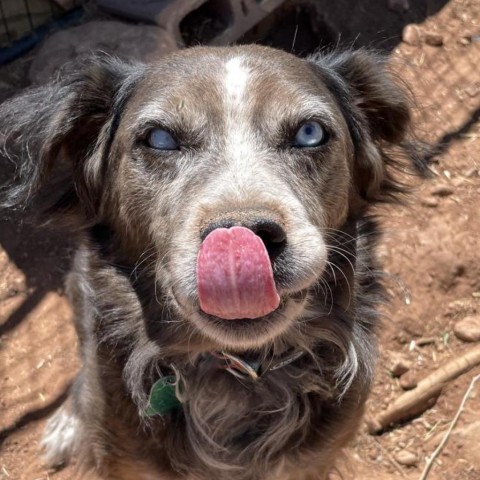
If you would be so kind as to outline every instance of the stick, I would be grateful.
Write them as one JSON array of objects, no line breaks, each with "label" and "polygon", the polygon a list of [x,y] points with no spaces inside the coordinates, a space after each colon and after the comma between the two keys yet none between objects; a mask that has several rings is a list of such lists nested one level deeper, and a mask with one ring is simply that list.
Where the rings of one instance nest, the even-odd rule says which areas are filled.
[{"label": "stick", "polygon": [[416,388],[401,395],[387,410],[368,422],[368,429],[371,434],[376,434],[380,433],[392,424],[400,422],[417,415],[421,413],[434,404],[444,385],[474,367],[480,364],[480,345],[476,345],[460,357],[452,360],[419,382]]},{"label": "stick", "polygon": [[428,459],[424,469],[421,476],[419,480],[426,480],[429,473],[433,465],[434,461],[444,447],[452,431],[456,425],[462,412],[463,412],[465,404],[476,382],[480,379],[480,375],[476,375],[472,380],[466,392],[458,409],[454,418],[451,423],[449,428],[441,442],[432,454]]}]

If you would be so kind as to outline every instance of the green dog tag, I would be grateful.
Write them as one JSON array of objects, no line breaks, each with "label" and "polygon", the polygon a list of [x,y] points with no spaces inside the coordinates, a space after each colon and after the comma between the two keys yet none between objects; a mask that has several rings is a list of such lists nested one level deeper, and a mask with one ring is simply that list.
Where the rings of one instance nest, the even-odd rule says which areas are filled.
[{"label": "green dog tag", "polygon": [[168,414],[179,407],[181,404],[176,396],[175,377],[173,376],[168,376],[160,379],[154,383],[150,391],[149,400],[149,404],[145,412],[146,416],[153,416],[158,415],[163,416]]}]

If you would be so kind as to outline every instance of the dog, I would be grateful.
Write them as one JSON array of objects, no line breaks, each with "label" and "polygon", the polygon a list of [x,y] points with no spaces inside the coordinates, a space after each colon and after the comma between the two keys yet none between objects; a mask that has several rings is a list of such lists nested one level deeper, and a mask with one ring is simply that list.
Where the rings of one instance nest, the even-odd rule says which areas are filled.
[{"label": "dog", "polygon": [[82,366],[65,403],[49,421],[42,441],[49,465],[61,465],[75,457],[85,472],[92,471],[106,479],[325,480],[341,450],[355,436],[371,385],[376,357],[377,305],[384,300],[375,252],[379,229],[370,210],[378,202],[399,201],[407,188],[395,172],[420,163],[408,141],[411,115],[409,96],[388,70],[385,58],[366,50],[319,53],[303,59],[268,47],[250,45],[230,47],[197,47],[173,53],[152,64],[129,63],[104,55],[95,55],[76,69],[68,69],[49,85],[31,89],[1,105],[0,113],[5,156],[14,168],[14,179],[2,191],[3,207],[34,206],[53,227],[66,229],[78,241],[66,289],[74,308]]}]

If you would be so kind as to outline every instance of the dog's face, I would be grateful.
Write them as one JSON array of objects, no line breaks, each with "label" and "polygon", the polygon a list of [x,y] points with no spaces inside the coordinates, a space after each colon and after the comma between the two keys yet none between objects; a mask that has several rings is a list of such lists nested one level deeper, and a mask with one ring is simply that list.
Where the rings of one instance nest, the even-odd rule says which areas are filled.
[{"label": "dog's face", "polygon": [[[147,70],[126,106],[112,145],[116,172],[108,204],[128,206],[123,215],[113,212],[108,215],[122,222],[117,228],[148,227],[148,232],[136,231],[146,248],[152,242],[157,253],[157,278],[163,291],[171,300],[182,316],[223,347],[246,348],[262,344],[284,331],[302,312],[308,288],[317,282],[326,266],[327,254],[325,232],[340,227],[347,217],[352,176],[353,146],[346,123],[334,98],[309,64],[290,55],[265,49],[250,48],[237,50],[193,51],[174,56]],[[238,318],[229,320],[204,312],[199,303],[198,269],[197,259],[202,241],[213,229],[235,225],[246,226],[262,238],[272,264],[274,281],[280,300],[278,308],[266,315],[252,313],[253,318],[242,318],[242,307],[237,313]],[[223,294],[229,296],[227,286]]]},{"label": "dog's face", "polygon": [[[176,53],[150,66],[129,67],[102,61],[51,93],[54,99],[42,114],[46,123],[39,149],[44,158],[45,170],[60,154],[70,165],[70,187],[56,203],[56,208],[83,217],[85,222],[106,224],[120,240],[125,258],[134,266],[148,258],[155,271],[155,289],[184,321],[219,346],[239,350],[257,347],[288,331],[308,306],[309,292],[316,288],[328,266],[329,236],[342,227],[346,220],[371,199],[381,194],[389,179],[379,143],[397,143],[403,136],[408,120],[407,102],[376,59],[365,52],[305,60],[268,48],[252,46],[226,49],[197,48]],[[250,230],[262,240],[263,246],[250,239],[241,247],[221,246],[233,240],[222,229],[234,226]],[[243,261],[253,256],[257,261],[250,272],[240,272],[231,255]],[[250,291],[245,300],[230,300],[244,290]],[[202,294],[202,282],[219,288]],[[202,247],[208,254],[199,256]]]}]

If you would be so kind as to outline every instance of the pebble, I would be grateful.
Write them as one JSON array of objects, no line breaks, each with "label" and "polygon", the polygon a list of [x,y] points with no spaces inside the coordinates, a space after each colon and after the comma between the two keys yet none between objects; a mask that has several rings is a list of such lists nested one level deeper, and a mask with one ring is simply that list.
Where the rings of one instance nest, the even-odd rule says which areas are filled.
[{"label": "pebble", "polygon": [[400,378],[400,386],[401,386],[403,390],[411,390],[413,389],[417,386],[418,382],[415,372],[414,372],[410,370],[406,373]]},{"label": "pebble", "polygon": [[453,194],[455,190],[454,189],[454,188],[449,185],[439,185],[431,189],[430,193],[435,196],[441,197],[445,197]]},{"label": "pebble", "polygon": [[435,198],[427,197],[426,198],[422,198],[420,201],[423,206],[430,208],[434,208],[438,207],[439,203]]},{"label": "pebble", "polygon": [[472,178],[472,177],[480,175],[479,174],[479,170],[476,170],[478,169],[474,167],[469,169],[464,172],[464,176],[468,178]]},{"label": "pebble", "polygon": [[379,453],[377,449],[376,448],[372,448],[367,452],[367,456],[373,461],[377,460]]},{"label": "pebble", "polygon": [[443,36],[440,34],[432,32],[424,32],[424,40],[426,44],[431,46],[438,47],[442,46],[443,44]]},{"label": "pebble", "polygon": [[465,317],[454,325],[454,332],[457,338],[463,341],[468,342],[475,342],[480,341],[480,315],[471,315]]},{"label": "pebble", "polygon": [[391,363],[389,367],[389,370],[394,377],[399,377],[403,375],[410,370],[411,366],[411,363],[405,358],[403,356],[397,355],[397,356],[393,358]]},{"label": "pebble", "polygon": [[473,98],[477,96],[480,92],[480,85],[478,82],[477,84],[471,85],[466,88],[465,87],[465,92],[466,92],[468,96]]},{"label": "pebble", "polygon": [[416,25],[410,24],[404,27],[402,34],[402,40],[406,43],[413,46],[419,46],[421,43],[422,37],[420,28]]},{"label": "pebble", "polygon": [[416,466],[418,463],[418,456],[414,453],[410,451],[406,450],[403,450],[394,455],[395,460],[401,465],[406,466]]}]

